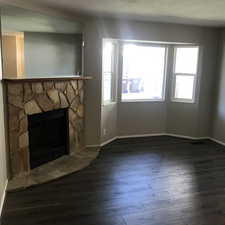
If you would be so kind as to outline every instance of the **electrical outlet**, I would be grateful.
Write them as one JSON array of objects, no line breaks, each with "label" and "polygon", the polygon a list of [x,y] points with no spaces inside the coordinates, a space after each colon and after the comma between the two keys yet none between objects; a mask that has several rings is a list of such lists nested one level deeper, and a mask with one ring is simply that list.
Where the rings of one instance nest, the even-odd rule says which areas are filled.
[{"label": "electrical outlet", "polygon": [[103,132],[104,137],[107,133],[107,131],[104,127]]}]

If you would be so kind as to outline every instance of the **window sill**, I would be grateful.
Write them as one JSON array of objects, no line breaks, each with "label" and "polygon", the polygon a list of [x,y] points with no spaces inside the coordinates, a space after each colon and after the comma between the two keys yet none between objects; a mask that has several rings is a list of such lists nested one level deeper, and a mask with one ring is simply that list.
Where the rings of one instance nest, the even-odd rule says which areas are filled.
[{"label": "window sill", "polygon": [[195,101],[191,100],[186,100],[182,99],[178,100],[180,99],[172,99],[171,102],[178,103],[184,103],[191,104],[195,104]]},{"label": "window sill", "polygon": [[118,103],[114,101],[115,102],[103,102],[102,105],[103,107],[109,105],[114,105]]},{"label": "window sill", "polygon": [[130,103],[145,102],[150,102],[148,103],[152,102],[150,103],[159,102],[165,102],[165,100],[163,99],[159,100],[121,100],[121,103]]}]

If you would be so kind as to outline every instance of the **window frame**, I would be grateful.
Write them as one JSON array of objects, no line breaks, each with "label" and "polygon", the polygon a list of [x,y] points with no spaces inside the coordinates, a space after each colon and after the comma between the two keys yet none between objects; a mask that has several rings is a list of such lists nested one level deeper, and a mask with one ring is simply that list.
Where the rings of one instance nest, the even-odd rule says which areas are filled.
[{"label": "window frame", "polygon": [[[198,85],[197,84],[199,80],[200,74],[199,69],[200,71],[200,53],[201,49],[200,45],[192,44],[188,44],[182,45],[174,45],[173,48],[173,57],[172,76],[172,82],[171,98],[171,102],[185,103],[189,103],[193,104],[196,103],[197,95],[197,89]],[[176,62],[177,49],[180,48],[194,48],[192,47],[196,47],[198,48],[197,63],[196,73],[195,74],[191,73],[177,73],[175,72]],[[189,76],[194,77],[192,99],[180,98],[175,98],[176,82],[176,77],[180,75],[181,76]]]},{"label": "window frame", "polygon": [[[121,77],[119,87],[120,85],[120,90],[119,99],[121,103],[127,103],[146,102],[165,102],[166,100],[166,93],[167,79],[168,61],[168,56],[169,46],[168,44],[158,43],[142,42],[132,41],[128,41],[125,40],[121,41],[120,53],[121,57],[120,62],[121,60],[120,71],[120,75]],[[164,63],[164,67],[162,89],[162,98],[160,99],[126,99],[122,99],[122,90],[123,72],[123,48],[125,44],[134,44],[138,46],[160,47],[164,47],[165,49]]]},{"label": "window frame", "polygon": [[[118,61],[118,41],[114,39],[107,38],[103,38],[102,41],[102,103],[103,107],[105,105],[116,104],[117,102],[117,87]],[[104,45],[106,42],[110,42],[113,44],[114,48],[112,57],[111,74],[111,99],[109,100],[104,100],[104,77],[105,71],[104,73],[103,53]]]}]

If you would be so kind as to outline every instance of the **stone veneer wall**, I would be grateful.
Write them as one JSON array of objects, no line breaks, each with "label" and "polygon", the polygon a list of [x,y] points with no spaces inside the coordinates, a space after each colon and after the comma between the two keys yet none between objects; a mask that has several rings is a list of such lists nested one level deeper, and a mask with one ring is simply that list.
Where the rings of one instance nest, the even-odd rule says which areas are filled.
[{"label": "stone veneer wall", "polygon": [[84,80],[59,81],[55,80],[53,81],[40,81],[42,82],[31,81],[7,82],[8,110],[9,147],[10,152],[9,157],[12,177],[29,174],[30,169],[29,154],[28,114],[29,115],[53,110],[55,109],[68,108],[69,120],[70,155],[83,149],[84,143],[83,145],[84,113]]}]

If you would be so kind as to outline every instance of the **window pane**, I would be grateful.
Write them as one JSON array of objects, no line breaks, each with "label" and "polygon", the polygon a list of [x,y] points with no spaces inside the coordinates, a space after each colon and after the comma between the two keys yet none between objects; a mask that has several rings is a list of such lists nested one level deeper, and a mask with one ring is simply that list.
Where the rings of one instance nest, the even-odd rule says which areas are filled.
[{"label": "window pane", "polygon": [[165,63],[165,57],[166,47],[159,47],[145,46],[130,44],[125,44],[123,50],[123,61],[122,94],[122,100],[138,100],[153,99],[158,100],[163,98],[164,69]]},{"label": "window pane", "polygon": [[112,65],[113,49],[113,44],[110,42],[105,42],[103,46],[103,72],[112,72]]},{"label": "window pane", "polygon": [[194,77],[195,76],[186,76],[178,75],[176,76],[175,89],[175,98],[180,99],[188,99],[192,100],[193,96]]},{"label": "window pane", "polygon": [[175,73],[179,73],[196,74],[197,72],[198,56],[198,52],[199,48],[197,47],[180,47],[176,48],[176,60],[175,69]]},{"label": "window pane", "polygon": [[111,79],[112,81],[111,73],[104,73],[104,79],[103,81],[104,85],[103,90],[104,98],[103,96],[104,100],[105,101],[110,101],[111,99]]},{"label": "window pane", "polygon": [[112,89],[114,85],[113,86],[112,82],[115,82],[112,76],[113,76],[114,69],[115,65],[114,66],[115,60],[115,45],[112,41],[108,40],[104,40],[103,45],[102,61],[103,65],[103,79],[103,101],[112,101],[114,98],[114,96],[112,96]]}]

